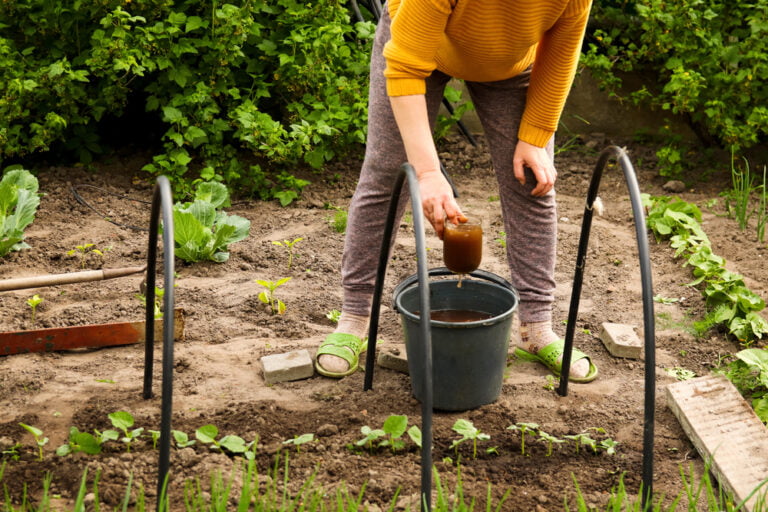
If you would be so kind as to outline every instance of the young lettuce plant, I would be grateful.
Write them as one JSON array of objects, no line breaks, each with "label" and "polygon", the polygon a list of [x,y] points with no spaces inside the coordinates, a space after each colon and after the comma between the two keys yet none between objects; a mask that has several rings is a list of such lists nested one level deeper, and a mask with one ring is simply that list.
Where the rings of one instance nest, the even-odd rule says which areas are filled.
[{"label": "young lettuce plant", "polygon": [[189,262],[195,262],[207,260],[222,263],[229,259],[228,246],[249,236],[250,221],[237,215],[229,215],[217,209],[229,204],[229,194],[225,185],[217,182],[203,182],[198,185],[193,203],[175,203],[173,209],[175,256]]},{"label": "young lettuce plant", "polygon": [[22,423],[19,423],[19,425],[32,434],[36,443],[38,450],[38,460],[43,461],[44,457],[43,452],[43,448],[48,442],[50,438],[43,436],[43,431],[36,427]]},{"label": "young lettuce plant", "polygon": [[29,248],[29,245],[24,242],[24,231],[34,220],[39,203],[38,186],[38,181],[29,171],[18,168],[13,169],[9,168],[5,173],[0,181],[0,257],[7,255],[9,252]]}]

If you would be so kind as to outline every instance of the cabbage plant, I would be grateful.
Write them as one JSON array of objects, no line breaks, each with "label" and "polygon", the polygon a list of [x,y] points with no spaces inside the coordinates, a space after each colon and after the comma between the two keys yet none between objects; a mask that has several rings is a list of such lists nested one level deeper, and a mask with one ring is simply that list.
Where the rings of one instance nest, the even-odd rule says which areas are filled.
[{"label": "cabbage plant", "polygon": [[26,169],[13,169],[7,171],[0,182],[0,257],[7,255],[9,252],[29,248],[29,245],[24,242],[24,231],[34,220],[39,203],[38,188],[38,180]]}]

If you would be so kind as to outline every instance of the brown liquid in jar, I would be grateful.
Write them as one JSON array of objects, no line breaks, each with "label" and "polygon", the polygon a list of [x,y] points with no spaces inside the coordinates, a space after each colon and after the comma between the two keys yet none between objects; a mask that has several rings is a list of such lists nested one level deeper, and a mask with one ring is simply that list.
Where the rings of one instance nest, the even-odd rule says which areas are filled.
[{"label": "brown liquid in jar", "polygon": [[465,274],[474,271],[479,267],[482,257],[482,228],[479,224],[467,223],[455,225],[447,221],[443,236],[443,258],[445,266],[454,273],[461,274]]},{"label": "brown liquid in jar", "polygon": [[458,323],[479,321],[491,319],[492,315],[488,313],[478,311],[470,310],[447,309],[445,310],[437,310],[429,312],[431,320],[446,322]]}]

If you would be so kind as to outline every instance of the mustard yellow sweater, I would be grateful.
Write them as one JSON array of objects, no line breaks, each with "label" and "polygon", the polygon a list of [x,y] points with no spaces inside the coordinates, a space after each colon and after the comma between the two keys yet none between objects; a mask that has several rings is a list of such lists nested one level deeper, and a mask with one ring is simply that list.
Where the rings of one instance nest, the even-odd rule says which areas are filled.
[{"label": "mustard yellow sweater", "polygon": [[469,81],[488,82],[510,78],[534,64],[519,134],[519,139],[543,148],[554,133],[574,77],[592,0],[388,0],[389,13],[392,20],[391,39],[385,47],[387,89],[390,96],[424,94],[426,89],[424,79],[437,69],[451,76]]}]

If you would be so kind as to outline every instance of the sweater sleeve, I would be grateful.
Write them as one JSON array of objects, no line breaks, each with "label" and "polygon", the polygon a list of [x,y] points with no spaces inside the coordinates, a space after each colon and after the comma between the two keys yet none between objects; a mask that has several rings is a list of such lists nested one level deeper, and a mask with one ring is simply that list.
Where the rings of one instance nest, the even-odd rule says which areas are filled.
[{"label": "sweater sleeve", "polygon": [[392,20],[390,41],[386,43],[383,53],[387,63],[384,73],[387,80],[387,92],[389,96],[424,94],[426,90],[425,80],[436,67],[435,56],[445,32],[445,26],[455,0],[402,0],[389,3]]},{"label": "sweater sleeve", "polygon": [[539,147],[544,147],[555,132],[576,73],[581,46],[585,31],[592,0],[572,0],[560,18],[545,34],[538,46],[531,76],[526,106],[518,134],[519,139]]}]

